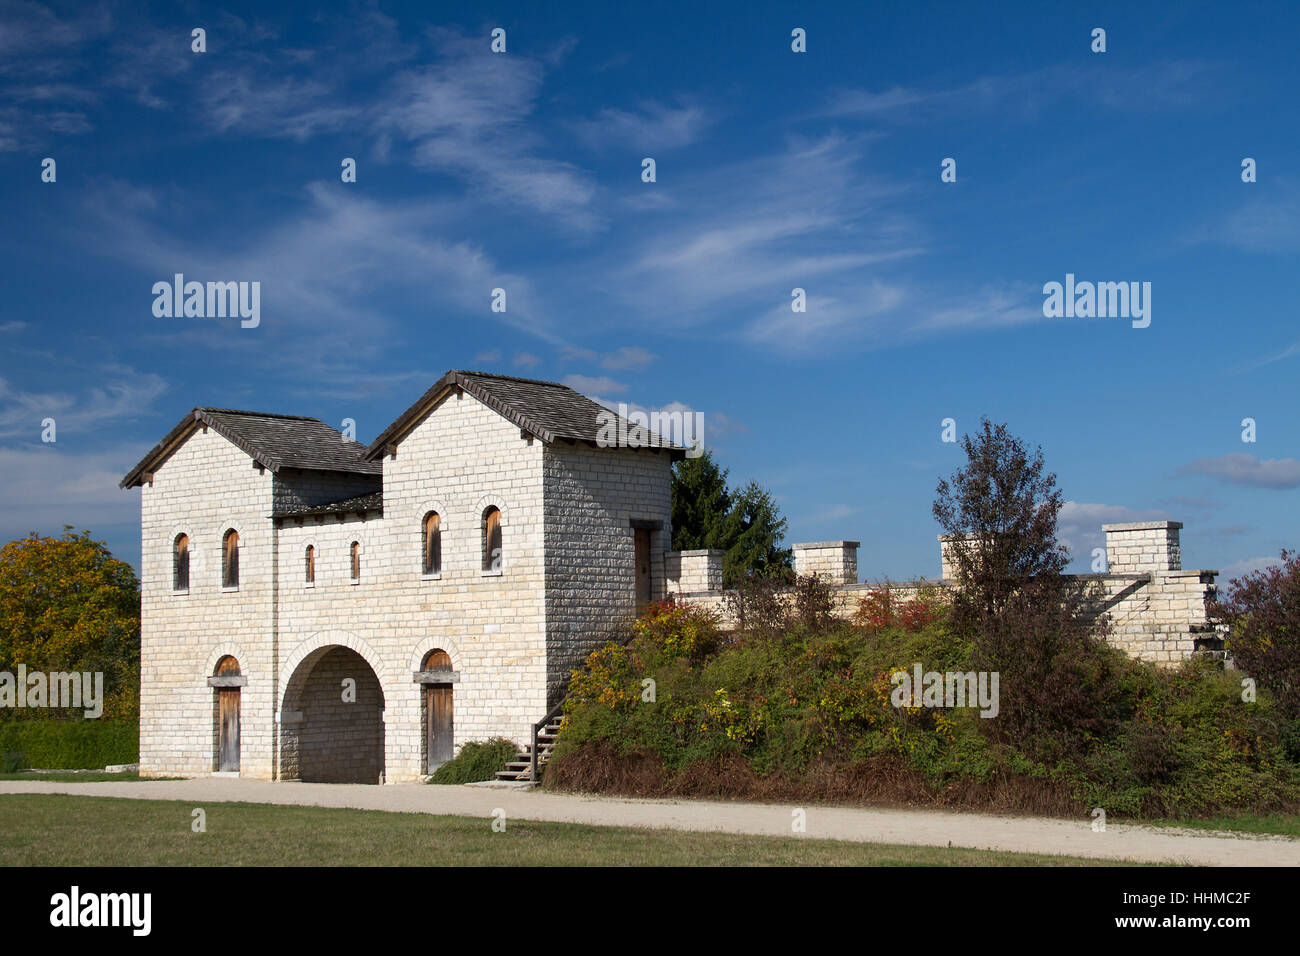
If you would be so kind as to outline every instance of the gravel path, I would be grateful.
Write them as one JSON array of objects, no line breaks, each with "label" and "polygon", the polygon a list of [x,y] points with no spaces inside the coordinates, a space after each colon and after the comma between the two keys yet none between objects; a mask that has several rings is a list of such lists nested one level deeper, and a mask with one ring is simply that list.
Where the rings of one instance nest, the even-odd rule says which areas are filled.
[{"label": "gravel path", "polygon": [[[0,794],[55,793],[189,802],[197,806],[230,801],[488,817],[499,807],[507,818],[598,825],[791,836],[794,805],[633,799],[545,793],[533,790],[410,784],[379,786],[258,781],[213,777],[176,781],[67,783],[32,781],[0,781]],[[1144,826],[1108,825],[1105,832],[1093,832],[1091,822],[939,811],[846,808],[806,806],[806,838],[826,838],[853,841],[959,847],[1136,861],[1239,866],[1300,866],[1300,840],[1280,837],[1233,836],[1186,830],[1158,830]]]}]

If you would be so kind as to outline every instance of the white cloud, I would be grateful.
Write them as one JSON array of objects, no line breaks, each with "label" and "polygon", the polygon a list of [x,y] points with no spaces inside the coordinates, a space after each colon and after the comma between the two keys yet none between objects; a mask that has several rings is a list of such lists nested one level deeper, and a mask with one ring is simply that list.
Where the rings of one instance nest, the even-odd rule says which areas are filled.
[{"label": "white cloud", "polygon": [[69,392],[35,392],[18,389],[4,379],[0,379],[0,438],[28,437],[33,439],[40,438],[44,418],[54,418],[57,438],[67,434],[82,433],[106,423],[137,418],[151,411],[154,400],[167,390],[167,383],[158,374],[110,369],[100,371],[110,374],[125,372],[125,376],[87,389],[79,395]]},{"label": "white cloud", "polygon": [[1078,502],[1072,500],[1064,502],[1058,515],[1057,532],[1058,540],[1068,548],[1073,559],[1091,568],[1093,548],[1105,549],[1105,536],[1101,529],[1102,524],[1138,521],[1161,520],[1167,517],[1163,511],[1156,509],[1134,509],[1126,506]]},{"label": "white cloud", "polygon": [[601,362],[604,368],[614,370],[637,369],[646,367],[658,357],[646,349],[639,347],[621,347],[614,352],[605,355]]},{"label": "white cloud", "polygon": [[1264,556],[1239,560],[1225,566],[1221,569],[1218,578],[1221,588],[1226,589],[1232,580],[1242,578],[1251,573],[1271,567],[1280,563],[1280,558]]},{"label": "white cloud", "polygon": [[613,380],[607,377],[595,377],[576,374],[567,376],[562,380],[562,384],[588,396],[602,395],[611,393],[616,394],[627,391],[628,385]]},{"label": "white cloud", "polygon": [[1181,475],[1193,474],[1214,477],[1225,483],[1282,490],[1300,487],[1300,460],[1292,458],[1280,459],[1261,459],[1247,453],[1233,453],[1213,458],[1209,457],[1197,459],[1180,467],[1178,471]]},{"label": "white cloud", "polygon": [[140,494],[119,489],[118,482],[149,448],[146,444],[129,450],[121,448],[91,453],[78,453],[60,443],[26,448],[0,448],[0,472],[6,476],[6,494],[0,498],[0,537],[9,540],[24,536],[31,531],[59,535],[65,524],[96,531],[107,526],[138,522],[140,518]]},{"label": "white cloud", "polygon": [[712,116],[701,107],[694,105],[673,107],[647,101],[636,111],[609,108],[602,110],[592,119],[578,121],[572,124],[576,134],[592,150],[605,150],[615,146],[647,151],[672,149],[694,143],[713,122]]}]

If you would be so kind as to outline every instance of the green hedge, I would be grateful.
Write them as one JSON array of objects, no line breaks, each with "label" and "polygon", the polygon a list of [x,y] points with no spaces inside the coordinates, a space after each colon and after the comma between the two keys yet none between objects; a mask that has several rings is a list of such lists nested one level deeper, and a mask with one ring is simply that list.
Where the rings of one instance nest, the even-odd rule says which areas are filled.
[{"label": "green hedge", "polygon": [[[94,769],[116,764],[136,763],[139,758],[138,724],[134,722],[114,722],[102,720],[55,721],[49,720],[14,720],[0,723],[0,757],[9,757],[4,761],[7,766],[16,761],[21,769]],[[21,754],[18,760],[7,755]]]},{"label": "green hedge", "polygon": [[521,750],[516,744],[504,738],[497,737],[484,742],[472,742],[464,744],[456,757],[439,767],[430,778],[430,784],[460,784],[478,782],[494,779],[496,772],[502,770]]}]

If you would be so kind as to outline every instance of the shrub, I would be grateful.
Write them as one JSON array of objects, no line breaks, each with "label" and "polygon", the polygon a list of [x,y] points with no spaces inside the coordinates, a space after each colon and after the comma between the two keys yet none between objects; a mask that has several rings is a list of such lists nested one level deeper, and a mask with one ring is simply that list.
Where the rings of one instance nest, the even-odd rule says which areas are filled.
[{"label": "shrub", "polygon": [[0,722],[0,752],[17,752],[23,754],[23,766],[42,769],[96,769],[115,764],[135,763],[139,760],[138,723],[102,720],[58,720],[38,719]]},{"label": "shrub", "polygon": [[1210,615],[1229,626],[1227,645],[1239,667],[1275,693],[1283,713],[1292,718],[1300,718],[1300,554],[1282,550],[1280,564],[1254,572],[1231,582],[1227,601],[1212,603]]},{"label": "shrub", "polygon": [[0,773],[8,774],[12,774],[22,769],[25,759],[25,755],[19,752],[13,752],[11,751],[0,754]]},{"label": "shrub", "polygon": [[435,784],[461,784],[487,781],[495,778],[495,774],[522,751],[514,742],[500,736],[483,742],[471,742],[464,744],[454,758],[440,766],[431,776],[429,782]]}]

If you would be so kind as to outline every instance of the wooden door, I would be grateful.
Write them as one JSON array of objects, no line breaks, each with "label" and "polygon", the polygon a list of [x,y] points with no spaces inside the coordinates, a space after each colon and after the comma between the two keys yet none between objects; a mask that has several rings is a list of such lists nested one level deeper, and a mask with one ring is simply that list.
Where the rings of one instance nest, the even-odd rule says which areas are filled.
[{"label": "wooden door", "polygon": [[238,772],[240,768],[240,688],[218,688],[219,726],[219,752],[218,771]]},{"label": "wooden door", "polygon": [[453,684],[435,684],[426,686],[427,740],[428,772],[432,773],[441,765],[452,759],[454,743],[453,710]]},{"label": "wooden door", "polygon": [[650,531],[646,529],[634,529],[635,551],[636,600],[638,607],[651,601],[651,560]]}]

